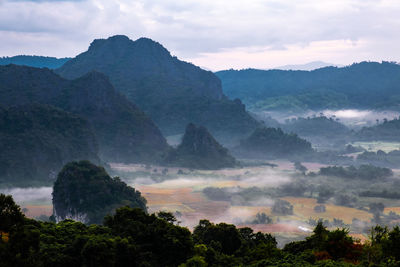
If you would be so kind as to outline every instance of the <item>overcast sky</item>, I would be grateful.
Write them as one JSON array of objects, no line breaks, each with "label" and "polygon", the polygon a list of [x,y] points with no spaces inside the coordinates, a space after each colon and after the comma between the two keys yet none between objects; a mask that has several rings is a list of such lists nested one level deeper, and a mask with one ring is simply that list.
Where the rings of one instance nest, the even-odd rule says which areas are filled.
[{"label": "overcast sky", "polygon": [[318,60],[338,64],[348,64],[365,60],[379,61],[384,60],[400,62],[400,0],[179,0],[72,0],[68,1],[32,0],[0,0],[0,56],[10,56],[20,54],[31,54],[62,57],[75,55],[86,50],[94,38],[106,38],[112,35],[125,34],[134,40],[140,37],[149,37],[161,43],[174,55],[198,65],[213,70],[233,68],[267,68],[289,64],[301,64]]}]

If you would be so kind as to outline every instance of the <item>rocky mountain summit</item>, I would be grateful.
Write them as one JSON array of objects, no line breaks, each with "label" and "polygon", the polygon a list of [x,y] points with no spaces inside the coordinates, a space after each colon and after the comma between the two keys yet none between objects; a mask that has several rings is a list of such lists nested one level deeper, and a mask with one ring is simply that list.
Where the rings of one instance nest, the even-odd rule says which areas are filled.
[{"label": "rocky mountain summit", "polygon": [[177,166],[199,169],[217,169],[229,167],[234,167],[236,164],[236,160],[229,154],[228,150],[218,143],[205,127],[201,126],[197,126],[191,123],[187,125],[186,130],[181,143],[175,150],[171,152],[167,160],[167,162]]}]

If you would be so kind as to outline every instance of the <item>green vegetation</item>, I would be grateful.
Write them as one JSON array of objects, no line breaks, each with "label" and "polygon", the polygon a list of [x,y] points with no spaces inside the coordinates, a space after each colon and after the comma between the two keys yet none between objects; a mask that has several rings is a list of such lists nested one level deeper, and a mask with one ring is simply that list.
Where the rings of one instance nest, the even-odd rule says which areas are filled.
[{"label": "green vegetation", "polygon": [[193,124],[188,124],[180,145],[171,151],[166,160],[167,164],[182,167],[198,169],[219,169],[229,167],[233,167],[237,164],[235,159],[229,154],[228,150],[219,144],[208,131],[206,128],[201,126],[197,127]]},{"label": "green vegetation", "polygon": [[295,118],[286,121],[286,123],[282,126],[285,131],[289,132],[293,132],[304,138],[309,137],[316,137],[328,139],[332,141],[332,139],[338,139],[340,138],[345,139],[349,137],[351,132],[347,127],[339,122],[333,118],[328,118],[324,115],[317,117],[300,118]]},{"label": "green vegetation", "polygon": [[380,179],[384,179],[392,176],[393,174],[392,169],[378,167],[371,165],[362,165],[357,168],[353,166],[346,167],[338,166],[332,166],[321,168],[319,172],[320,175],[333,176],[346,178],[351,179],[360,179],[367,180]]},{"label": "green vegetation", "polygon": [[314,152],[310,143],[305,140],[300,138],[295,134],[290,134],[284,133],[281,129],[271,128],[258,128],[246,139],[241,141],[240,145],[234,149],[235,154],[241,157],[270,158],[294,158],[297,156],[301,156],[311,154]]},{"label": "green vegetation", "polygon": [[160,44],[150,39],[142,38],[132,42],[128,37],[119,35],[104,39],[94,40],[87,51],[70,60],[55,72],[69,79],[77,78],[94,70],[101,72],[108,76],[113,86],[153,119],[156,124],[162,131],[165,136],[183,133],[187,124],[192,122],[196,124],[205,126],[219,140],[231,142],[232,137],[241,138],[256,128],[259,124],[246,111],[240,100],[232,101],[223,95],[221,84],[217,76],[211,72],[202,69],[189,63],[181,61],[175,57],[171,56],[170,52]]},{"label": "green vegetation", "polygon": [[400,162],[400,150],[394,150],[387,153],[381,150],[376,151],[378,152],[370,152],[366,151],[361,154],[357,156],[357,162],[364,163],[373,164],[379,166],[392,168],[396,168],[399,166]]},{"label": "green vegetation", "polygon": [[295,111],[312,109],[317,110],[330,108],[334,109],[347,108],[393,108],[397,109],[400,102],[399,88],[400,82],[400,65],[390,62],[362,62],[341,68],[333,67],[328,67],[310,71],[259,70],[253,69],[239,70],[229,70],[217,72],[216,75],[221,79],[224,92],[229,98],[240,98],[245,104],[254,109],[268,110],[291,110]]},{"label": "green vegetation", "polygon": [[[191,234],[188,229],[175,225],[163,216],[158,217],[154,214],[148,215],[143,210],[124,207],[117,210],[115,215],[106,217],[103,225],[88,225],[68,220],[57,223],[37,221],[25,218],[10,196],[0,194],[0,255],[2,266],[179,266],[183,267],[188,266],[354,266],[358,264],[365,266],[397,266],[400,262],[400,228],[397,226],[390,230],[384,227],[377,226],[372,229],[370,241],[362,244],[349,237],[347,229],[327,230],[321,221],[317,223],[313,233],[304,240],[289,243],[282,249],[277,248],[277,242],[272,235],[259,232],[255,233],[248,227],[238,229],[233,225],[223,223],[215,224],[202,219]],[[167,218],[174,218],[171,213]]]},{"label": "green vegetation", "polygon": [[362,128],[356,135],[355,138],[359,141],[378,141],[376,140],[385,141],[400,141],[400,117],[395,119],[391,120],[384,119],[382,123],[375,126]]},{"label": "green vegetation", "polygon": [[146,200],[141,196],[140,192],[128,186],[117,177],[112,179],[101,166],[99,167],[87,161],[82,161],[78,162],[72,162],[67,164],[58,175],[53,188],[53,198],[54,216],[56,221],[61,221],[67,219],[73,219],[81,221],[85,223],[92,223],[101,224],[104,217],[114,212],[116,208],[123,206],[128,206],[134,208],[140,208],[145,211],[147,210],[146,205]]},{"label": "green vegetation", "polygon": [[40,68],[44,68],[55,69],[60,67],[71,58],[57,58],[51,57],[37,56],[21,55],[17,55],[19,56],[7,57],[0,57],[0,65],[7,65],[9,64],[22,65]]},{"label": "green vegetation", "polygon": [[274,203],[273,208],[272,206],[272,211],[274,214],[285,215],[292,215],[293,213],[293,207],[289,202],[285,200],[277,199]]},{"label": "green vegetation", "polygon": [[44,105],[33,104],[23,106],[0,109],[0,184],[7,185],[21,186],[25,187],[37,184],[51,184],[54,182],[56,175],[66,163],[75,160],[87,159],[96,163],[100,162],[98,155],[98,146],[89,124],[87,121],[75,115],[53,107]]},{"label": "green vegetation", "polygon": [[297,95],[289,95],[273,97],[269,97],[263,100],[255,102],[256,103],[250,105],[248,109],[257,111],[270,110],[283,111],[291,113],[300,112],[307,110],[339,109],[348,105],[347,95],[328,90],[317,90],[314,92],[310,92]]},{"label": "green vegetation", "polygon": [[75,80],[65,80],[47,69],[40,69],[22,66],[10,65],[0,67],[0,104],[8,107],[34,103],[46,104],[55,106],[87,120],[93,130],[99,146],[99,156],[103,161],[126,162],[159,162],[162,156],[168,148],[166,141],[159,130],[147,116],[123,96],[116,92],[105,75],[95,72],[89,73]]}]

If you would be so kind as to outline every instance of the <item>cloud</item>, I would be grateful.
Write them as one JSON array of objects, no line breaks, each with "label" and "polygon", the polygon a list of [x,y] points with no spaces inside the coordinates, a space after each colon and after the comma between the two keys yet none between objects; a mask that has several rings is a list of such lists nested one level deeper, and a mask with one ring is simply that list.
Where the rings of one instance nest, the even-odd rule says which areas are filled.
[{"label": "cloud", "polygon": [[[400,37],[397,33],[400,26],[398,15],[400,11],[400,3],[396,0],[340,0],[332,1],[310,0],[297,1],[287,0],[251,0],[247,1],[235,0],[188,0],[184,1],[168,0],[113,0],[59,1],[18,1],[2,0],[0,12],[0,37],[3,42],[0,55],[24,54],[45,51],[50,55],[65,56],[74,56],[77,51],[83,52],[93,38],[103,38],[117,34],[125,34],[133,39],[146,36],[161,42],[175,55],[214,70],[232,67],[238,68],[250,66],[266,68],[279,65],[303,63],[314,60],[322,60],[335,63],[346,64],[362,59],[385,59],[399,61],[400,57],[396,52],[400,42]],[[40,47],[47,40],[51,40],[58,46],[45,49]],[[28,38],[30,43],[23,42]],[[219,60],[229,60],[224,63]],[[66,43],[66,48],[61,46]]]}]

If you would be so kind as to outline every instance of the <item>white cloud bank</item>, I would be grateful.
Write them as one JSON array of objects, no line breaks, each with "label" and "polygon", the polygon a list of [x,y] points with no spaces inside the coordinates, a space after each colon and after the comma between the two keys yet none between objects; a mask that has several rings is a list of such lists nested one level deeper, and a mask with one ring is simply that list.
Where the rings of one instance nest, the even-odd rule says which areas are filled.
[{"label": "white cloud bank", "polygon": [[184,0],[97,0],[75,1],[20,1],[0,0],[0,55],[31,54],[41,54],[61,57],[66,56],[73,56],[85,50],[94,38],[103,38],[117,34],[125,34],[134,39],[144,36],[157,40],[165,46],[174,54],[186,60],[213,70],[229,68],[244,68],[248,67],[265,68],[288,64],[299,64],[319,60],[340,64],[349,64],[355,61],[368,60],[381,60],[400,61],[400,56],[396,48],[400,46],[400,2],[396,0],[303,0],[299,1],[285,0],[251,0],[247,1],[235,0]]}]

